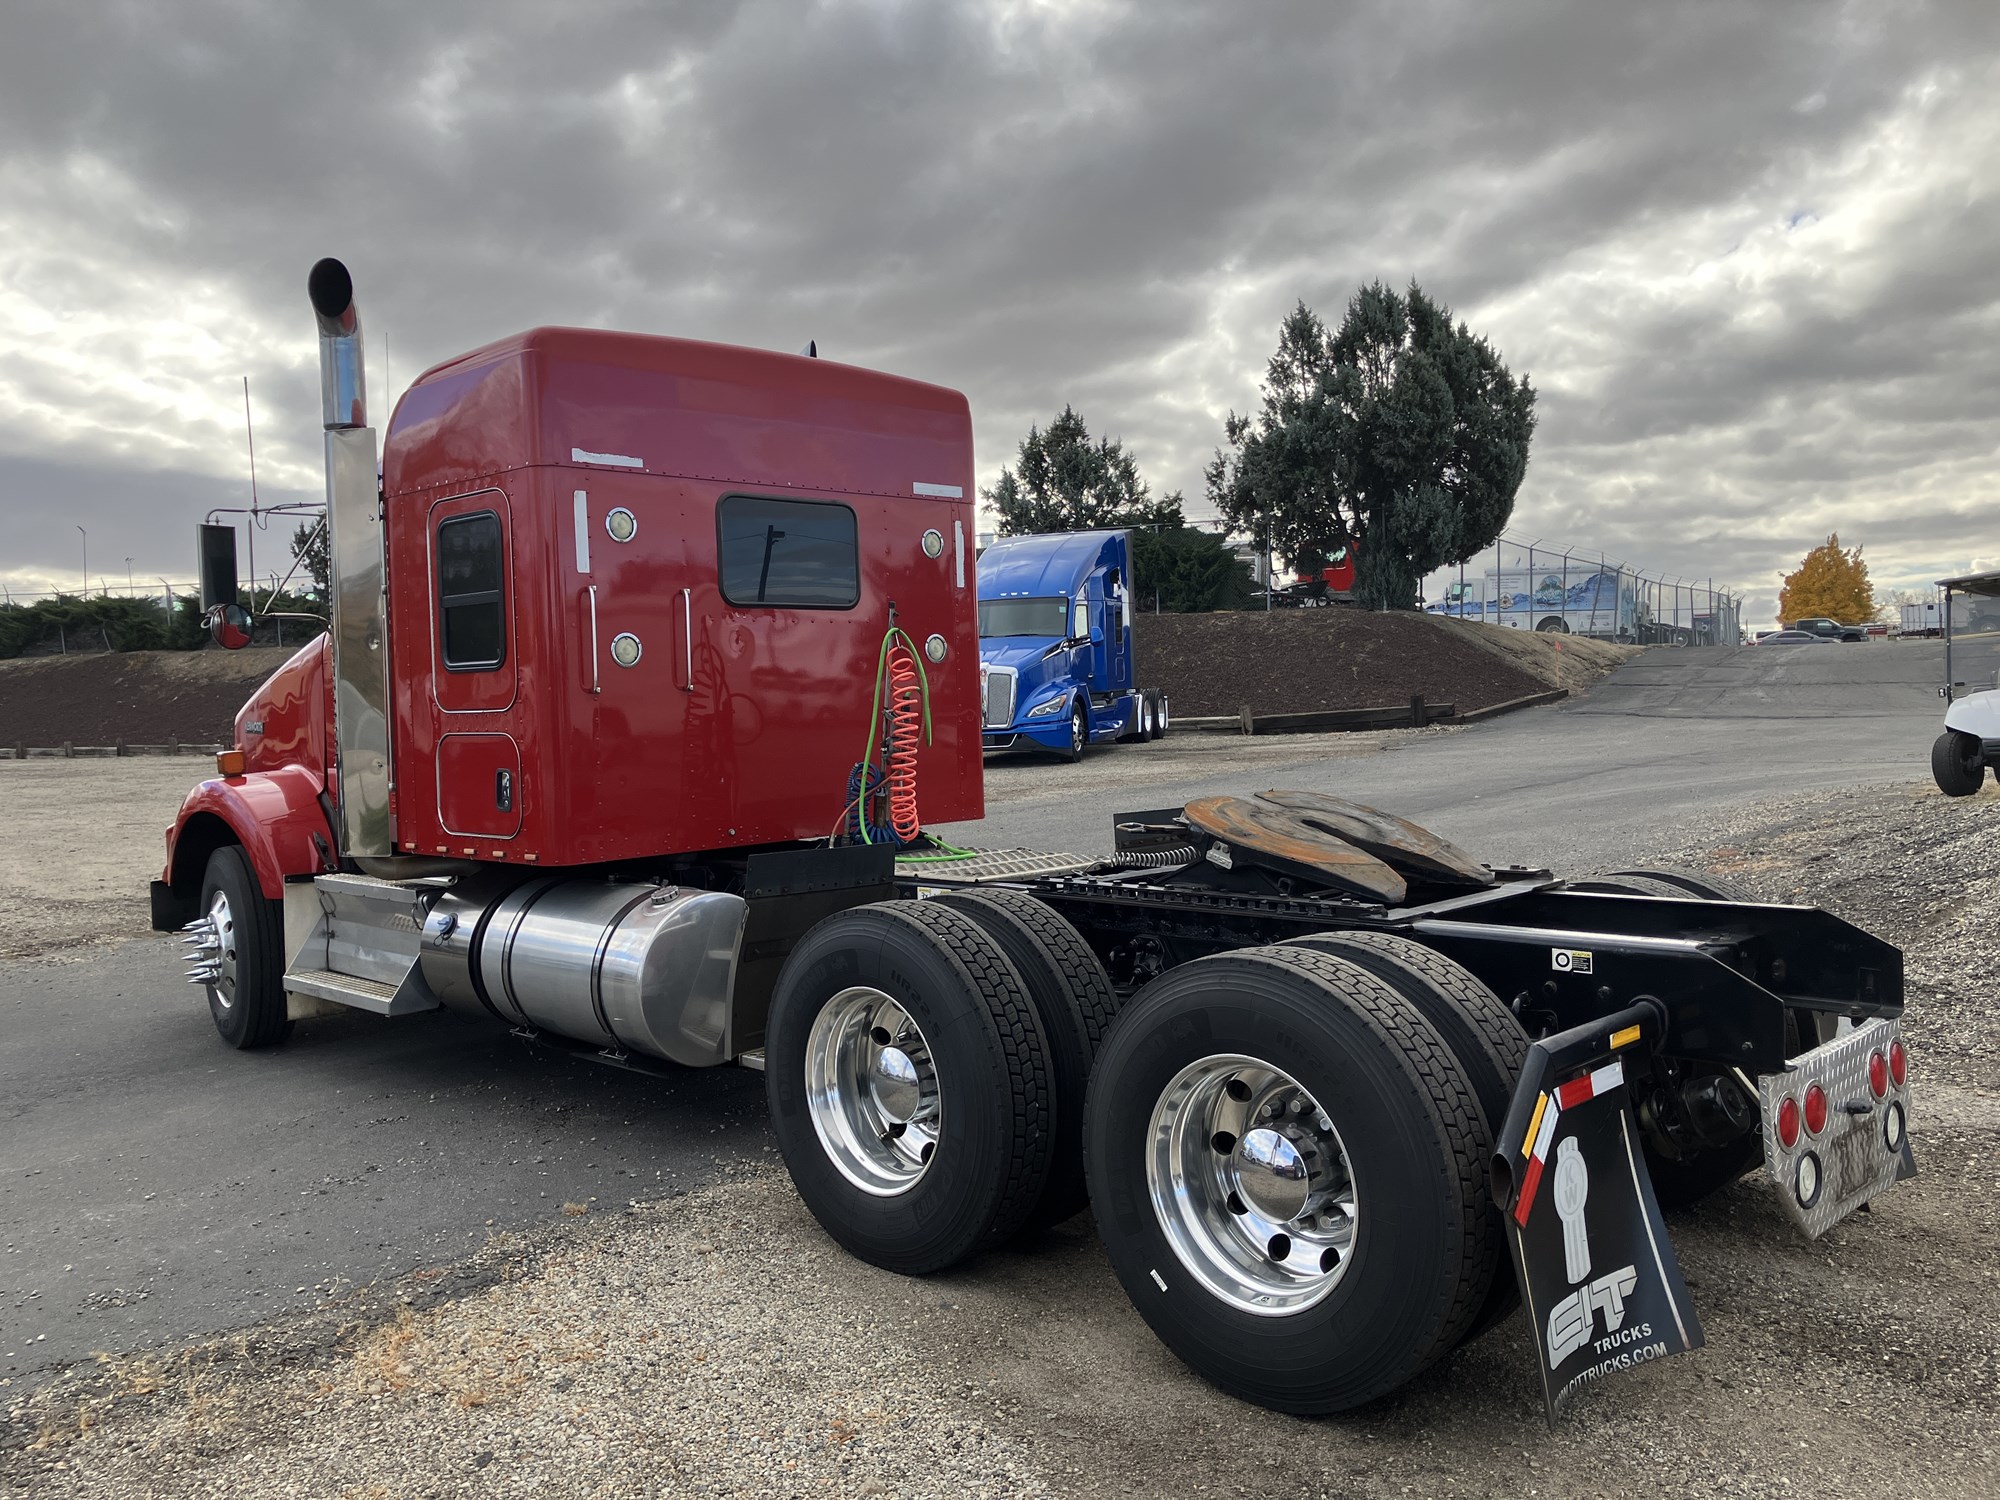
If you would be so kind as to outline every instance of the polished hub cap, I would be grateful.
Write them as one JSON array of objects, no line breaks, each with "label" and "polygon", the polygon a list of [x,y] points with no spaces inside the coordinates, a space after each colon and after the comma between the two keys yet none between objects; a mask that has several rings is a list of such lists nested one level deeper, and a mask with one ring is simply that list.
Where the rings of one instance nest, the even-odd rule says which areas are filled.
[{"label": "polished hub cap", "polygon": [[1147,1151],[1148,1188],[1161,1227],[1182,1264],[1219,1298],[1246,1311],[1277,1316],[1312,1306],[1331,1291],[1354,1253],[1359,1216],[1351,1165],[1328,1116],[1293,1077],[1259,1060],[1234,1054],[1206,1057],[1182,1070],[1163,1090],[1152,1114]]},{"label": "polished hub cap", "polygon": [[188,982],[206,986],[214,1002],[226,1010],[234,1003],[236,977],[236,945],[233,915],[227,895],[218,889],[213,895],[207,912],[183,928],[183,943],[190,951],[183,956],[188,966]]},{"label": "polished hub cap", "polygon": [[935,1070],[922,1032],[898,1002],[879,990],[863,986],[840,991],[823,1007],[808,1036],[806,1054],[807,1101],[814,1128],[832,1164],[855,1186],[880,1197],[906,1192],[924,1174],[935,1154],[941,1130],[942,1108]]}]

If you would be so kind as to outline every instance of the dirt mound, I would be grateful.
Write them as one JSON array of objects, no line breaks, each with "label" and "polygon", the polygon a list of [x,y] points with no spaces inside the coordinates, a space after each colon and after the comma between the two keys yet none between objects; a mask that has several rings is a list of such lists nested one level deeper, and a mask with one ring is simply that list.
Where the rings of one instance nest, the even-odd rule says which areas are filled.
[{"label": "dirt mound", "polygon": [[0,746],[54,747],[66,741],[79,745],[159,744],[173,737],[189,743],[229,743],[237,711],[256,686],[294,653],[293,648],[249,648],[238,651],[141,652],[0,660]]},{"label": "dirt mound", "polygon": [[1407,612],[1378,613],[1337,608],[1134,617],[1136,659],[1141,682],[1167,691],[1177,717],[1234,714],[1247,704],[1256,713],[1310,712],[1406,704],[1416,694],[1467,712],[1555,687],[1558,662],[1564,687],[1575,689],[1626,659],[1631,649],[1572,638],[1558,639]]}]

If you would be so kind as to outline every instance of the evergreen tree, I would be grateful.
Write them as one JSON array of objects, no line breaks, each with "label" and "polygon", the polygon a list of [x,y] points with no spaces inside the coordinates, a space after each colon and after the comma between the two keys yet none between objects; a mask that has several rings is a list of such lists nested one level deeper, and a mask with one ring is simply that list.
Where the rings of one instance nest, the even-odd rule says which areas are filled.
[{"label": "evergreen tree", "polygon": [[291,545],[293,558],[303,562],[305,571],[320,599],[325,602],[329,596],[330,570],[329,536],[326,521],[323,516],[319,521],[309,524],[301,523],[294,532]]},{"label": "evergreen tree", "polygon": [[1841,624],[1862,624],[1874,619],[1878,610],[1861,547],[1843,550],[1836,533],[1806,554],[1799,568],[1784,577],[1779,604],[1779,618],[1786,623],[1813,617],[1830,618]]},{"label": "evergreen tree", "polygon": [[1003,470],[997,485],[980,493],[997,513],[1000,535],[1009,536],[1107,528],[1185,525],[1178,492],[1155,502],[1120,440],[1102,439],[1093,444],[1082,418],[1067,405],[1046,431],[1033,427],[1019,446],[1016,467]]},{"label": "evergreen tree", "polygon": [[1209,497],[1223,516],[1261,545],[1294,558],[1328,555],[1346,543],[1357,547],[1356,600],[1371,608],[1413,608],[1422,575],[1468,559],[1493,542],[1504,527],[1526,470],[1535,394],[1526,377],[1514,378],[1491,347],[1413,283],[1404,297],[1375,282],[1354,295],[1340,328],[1332,333],[1302,301],[1285,320],[1265,378],[1261,411],[1254,417],[1229,413],[1225,444],[1205,471]]},{"label": "evergreen tree", "polygon": [[1134,608],[1174,613],[1207,612],[1244,608],[1255,592],[1249,566],[1230,549],[1221,536],[1193,527],[1180,526],[1133,530]]}]

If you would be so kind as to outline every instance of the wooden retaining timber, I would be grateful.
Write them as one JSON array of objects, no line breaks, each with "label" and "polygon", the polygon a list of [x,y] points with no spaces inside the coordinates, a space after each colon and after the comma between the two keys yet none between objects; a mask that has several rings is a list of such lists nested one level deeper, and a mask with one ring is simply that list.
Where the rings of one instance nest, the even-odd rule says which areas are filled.
[{"label": "wooden retaining timber", "polygon": [[1567,690],[1555,689],[1460,713],[1451,703],[1430,704],[1420,695],[1414,695],[1408,704],[1315,712],[1257,713],[1247,704],[1235,715],[1193,717],[1176,715],[1171,724],[1175,730],[1263,735],[1295,733],[1349,732],[1476,722],[1518,709],[1556,702],[1569,696]]},{"label": "wooden retaining timber", "polygon": [[0,746],[0,759],[88,758],[161,757],[184,756],[209,757],[228,746],[209,743],[184,743],[172,738],[167,744],[130,744],[121,740],[110,746],[89,746],[67,741],[56,747],[33,747],[18,743],[11,747]]}]

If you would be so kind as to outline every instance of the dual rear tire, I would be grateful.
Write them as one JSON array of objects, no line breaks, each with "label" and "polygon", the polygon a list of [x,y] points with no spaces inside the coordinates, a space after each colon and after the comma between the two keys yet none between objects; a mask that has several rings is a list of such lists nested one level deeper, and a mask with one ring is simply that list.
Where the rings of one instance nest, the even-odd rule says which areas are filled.
[{"label": "dual rear tire", "polygon": [[1134,999],[1106,1040],[1090,1092],[1084,1151],[1100,1238],[1128,1297],[1158,1336],[1195,1371],[1233,1395],[1279,1411],[1318,1413],[1349,1409],[1393,1390],[1470,1336],[1490,1314],[1505,1247],[1485,1183],[1492,1133],[1469,1071],[1426,1015],[1390,982],[1342,955],[1282,944],[1201,958],[1168,972]]},{"label": "dual rear tire", "polygon": [[1044,905],[1016,892],[969,892],[930,902],[893,901],[844,911],[815,926],[789,957],[774,990],[766,1037],[766,1085],[774,1134],[801,1198],[830,1235],[862,1260],[906,1275],[939,1271],[987,1248],[1072,1217],[1086,1202],[1078,1149],[1085,1079],[1116,1003],[1107,978],[1083,940]]},{"label": "dual rear tire", "polygon": [[864,1260],[908,1275],[935,1271],[1092,1205],[1101,1241],[1128,1296],[1159,1337],[1196,1372],[1231,1393],[1272,1409],[1308,1413],[1344,1410],[1387,1393],[1507,1313],[1515,1301],[1500,1219],[1485,1184],[1494,1123],[1505,1110],[1528,1043],[1510,1012],[1466,970],[1393,934],[1341,933],[1193,960],[1151,983],[1122,1010],[1091,949],[1050,907],[1018,892],[982,891],[858,908],[826,919],[798,945],[776,985],[767,1033],[767,1082],[774,1132],[801,1197],[833,1238]]}]

